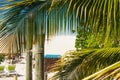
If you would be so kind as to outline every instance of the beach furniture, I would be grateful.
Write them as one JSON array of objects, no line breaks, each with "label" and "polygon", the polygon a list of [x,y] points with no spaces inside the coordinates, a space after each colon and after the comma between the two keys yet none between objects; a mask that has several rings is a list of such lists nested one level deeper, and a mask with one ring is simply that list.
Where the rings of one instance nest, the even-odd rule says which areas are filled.
[{"label": "beach furniture", "polygon": [[5,67],[4,65],[0,65],[0,76],[6,75],[5,74],[5,69],[4,71]]},{"label": "beach furniture", "polygon": [[13,64],[8,64],[10,65],[6,66],[6,73],[8,76],[11,75],[17,75],[17,73],[15,69],[17,67]]}]

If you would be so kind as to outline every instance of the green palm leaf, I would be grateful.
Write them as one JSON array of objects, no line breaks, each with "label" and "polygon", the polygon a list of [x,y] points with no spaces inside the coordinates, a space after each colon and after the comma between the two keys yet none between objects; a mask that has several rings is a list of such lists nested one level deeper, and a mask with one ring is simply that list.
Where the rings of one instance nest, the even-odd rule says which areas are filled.
[{"label": "green palm leaf", "polygon": [[[13,32],[10,34],[17,32],[17,29],[21,27],[20,23],[21,24],[23,24],[24,20],[25,19],[27,15],[32,14],[36,14],[34,13],[33,12],[39,9],[41,5],[37,5],[37,2],[35,3],[31,1],[30,2],[26,1],[21,1],[23,2],[20,2],[19,6],[18,3],[14,2],[11,4],[8,4],[8,6],[8,8],[7,9],[3,7],[1,7],[4,11],[3,10],[3,14],[1,14],[0,20],[3,22],[0,23],[1,27],[2,28],[3,28],[0,32],[0,38],[4,35],[8,33]],[[9,7],[11,5],[13,6],[11,7]],[[7,6],[4,6],[6,7],[7,7]],[[31,8],[32,6],[32,10]],[[34,4],[36,5],[33,5]]]},{"label": "green palm leaf", "polygon": [[68,53],[64,58],[63,56],[61,64],[64,64],[62,65],[60,65],[60,60],[58,64],[56,62],[55,71],[59,70],[58,71],[58,72],[53,78],[65,77],[67,80],[67,78],[75,80],[78,80],[83,78],[98,71],[99,70],[100,70],[120,60],[120,48],[102,48],[104,49],[100,49],[86,50],[78,52],[68,52]]},{"label": "green palm leaf", "polygon": [[[120,8],[119,10],[120,1],[118,0],[113,0],[115,1],[109,0],[76,0],[78,1],[74,0],[68,0],[64,1],[67,3],[63,4],[61,4],[65,2],[61,0],[54,1],[55,0],[53,0],[53,4],[52,6],[57,6],[61,7],[61,5],[64,10],[67,6],[67,9],[68,13],[72,14],[70,15],[74,14],[76,15],[76,19],[80,19],[79,23],[84,23],[84,27],[89,27],[91,31],[91,32],[96,33],[94,34],[101,32],[99,33],[103,33],[103,36],[105,36],[103,40],[104,40],[104,47],[106,47],[110,46],[109,41],[111,40],[115,42],[117,44],[116,42],[120,39],[118,34],[120,34],[119,32],[120,28],[118,27],[120,27],[119,22],[120,24]],[[81,27],[80,25],[77,26]],[[72,5],[74,6],[71,6]]]},{"label": "green palm leaf", "polygon": [[[116,77],[117,80],[120,76],[119,77],[120,68],[120,64],[119,66],[120,62],[120,61],[119,61],[115,63],[97,72],[81,80],[86,80],[93,79],[97,80],[96,79],[98,80],[101,79],[105,79],[109,77],[112,77],[114,79]],[[118,75],[114,76],[113,75],[117,74]],[[106,74],[107,74],[107,75],[106,76]]]}]

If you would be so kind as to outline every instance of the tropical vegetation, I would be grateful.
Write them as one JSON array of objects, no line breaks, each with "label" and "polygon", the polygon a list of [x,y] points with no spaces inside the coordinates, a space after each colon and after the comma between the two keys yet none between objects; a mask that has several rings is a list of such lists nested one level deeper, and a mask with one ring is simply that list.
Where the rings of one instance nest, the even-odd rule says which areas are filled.
[{"label": "tropical vegetation", "polygon": [[53,6],[57,6],[56,5],[62,8],[66,8],[67,6],[67,13],[70,13],[73,18],[75,15],[76,20],[74,21],[78,24],[77,27],[77,31],[78,33],[76,39],[75,48],[76,46],[76,51],[70,51],[66,52],[63,56],[53,67],[52,71],[56,71],[56,74],[51,78],[54,80],[61,78],[61,79],[81,80],[94,80],[92,79],[99,80],[103,79],[102,80],[106,79],[109,80],[118,79],[120,78],[119,73],[120,51],[120,47],[119,49],[120,43],[120,31],[120,8],[120,1],[118,0],[68,0],[62,1],[64,0],[58,0],[58,1],[53,3]]}]

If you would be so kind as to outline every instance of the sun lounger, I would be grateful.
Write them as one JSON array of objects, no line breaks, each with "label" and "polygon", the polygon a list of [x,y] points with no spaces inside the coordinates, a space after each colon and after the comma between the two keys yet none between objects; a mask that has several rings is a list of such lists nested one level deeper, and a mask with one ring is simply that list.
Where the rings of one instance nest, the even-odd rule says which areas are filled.
[{"label": "sun lounger", "polygon": [[17,75],[16,69],[15,71],[16,66],[12,64],[11,64],[7,66],[6,69],[6,73],[8,76],[11,75]]},{"label": "sun lounger", "polygon": [[5,69],[4,71],[5,67],[4,65],[0,65],[0,76],[6,75],[5,74]]}]

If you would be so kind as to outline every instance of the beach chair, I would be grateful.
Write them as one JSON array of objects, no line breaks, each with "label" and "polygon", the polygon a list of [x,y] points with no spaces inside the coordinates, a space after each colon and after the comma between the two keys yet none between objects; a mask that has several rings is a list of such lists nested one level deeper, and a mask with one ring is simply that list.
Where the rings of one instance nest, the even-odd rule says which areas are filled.
[{"label": "beach chair", "polygon": [[16,69],[15,71],[16,66],[12,64],[9,64],[6,68],[6,74],[7,76],[12,75],[17,75]]},{"label": "beach chair", "polygon": [[4,71],[5,67],[4,65],[0,65],[0,76],[6,75],[5,74],[5,69]]}]

